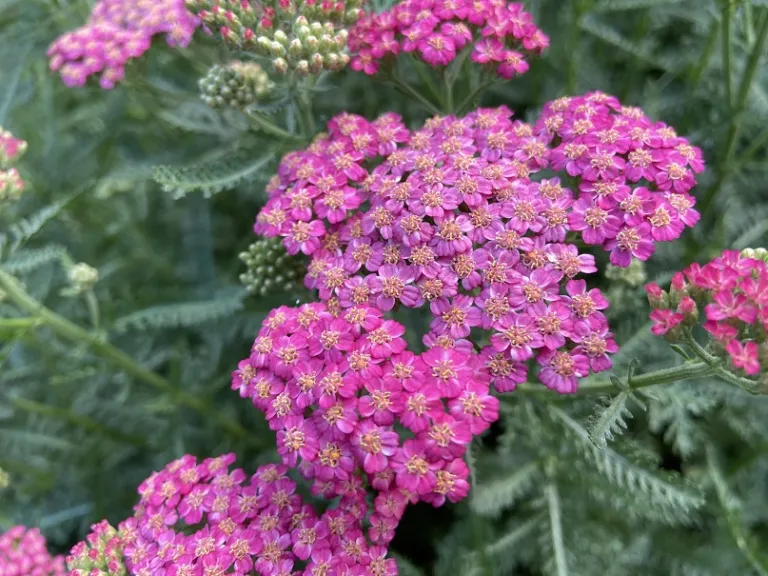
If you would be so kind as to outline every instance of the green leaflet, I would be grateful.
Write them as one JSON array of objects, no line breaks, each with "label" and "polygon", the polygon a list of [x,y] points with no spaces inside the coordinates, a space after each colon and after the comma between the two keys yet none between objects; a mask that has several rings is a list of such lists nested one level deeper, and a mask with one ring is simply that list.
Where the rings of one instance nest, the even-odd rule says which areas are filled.
[{"label": "green leaflet", "polygon": [[14,274],[26,274],[35,270],[49,263],[59,259],[66,253],[64,247],[53,244],[41,248],[29,249],[21,249],[14,253],[13,256],[3,263],[3,267],[10,272]]},{"label": "green leaflet", "polygon": [[612,484],[621,489],[638,492],[646,501],[647,505],[657,507],[662,511],[689,514],[702,507],[705,501],[699,490],[688,483],[671,475],[665,477],[632,463],[624,456],[609,448],[600,449],[591,442],[588,432],[562,410],[554,406],[549,406],[550,414],[565,425],[566,430],[580,454],[591,467]]},{"label": "green leaflet", "polygon": [[203,160],[197,163],[185,166],[174,166],[162,165],[155,167],[153,176],[154,180],[162,186],[163,190],[171,194],[176,200],[189,193],[199,191],[208,197],[225,190],[231,189],[256,178],[261,171],[274,157],[274,153],[268,153],[261,156],[255,155],[253,151],[240,150],[218,155],[216,158]]},{"label": "green leaflet", "polygon": [[119,319],[115,322],[114,327],[116,331],[164,329],[196,326],[229,317],[242,309],[246,293],[243,289],[236,292],[228,291],[217,298],[209,300],[153,306],[130,314]]},{"label": "green leaflet", "polygon": [[478,514],[484,516],[496,517],[520,499],[528,494],[541,476],[541,469],[538,462],[532,461],[509,475],[486,484],[475,485],[470,493],[472,509]]},{"label": "green leaflet", "polygon": [[588,425],[589,436],[591,441],[599,448],[604,448],[611,439],[616,435],[622,434],[627,428],[626,419],[632,418],[632,414],[627,406],[629,399],[636,400],[632,392],[628,391],[622,391],[617,395],[606,401],[606,399],[601,399],[606,404],[597,406],[593,415],[590,419]]}]

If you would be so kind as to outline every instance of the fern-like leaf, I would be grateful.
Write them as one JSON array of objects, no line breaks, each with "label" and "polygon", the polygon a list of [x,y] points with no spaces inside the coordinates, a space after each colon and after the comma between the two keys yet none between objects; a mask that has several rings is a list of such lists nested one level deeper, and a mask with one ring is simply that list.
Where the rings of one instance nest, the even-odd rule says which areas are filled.
[{"label": "fern-like leaf", "polygon": [[233,293],[229,293],[210,300],[155,306],[132,313],[117,320],[114,327],[117,331],[125,331],[130,329],[139,330],[164,329],[197,326],[231,316],[242,309],[246,291],[242,290]]},{"label": "fern-like leaf", "polygon": [[597,406],[595,413],[589,421],[588,430],[590,439],[597,447],[602,448],[606,446],[608,441],[613,440],[614,435],[622,434],[627,428],[626,420],[633,417],[631,411],[626,407],[630,399],[635,399],[631,391],[623,391],[611,399],[606,404]]},{"label": "fern-like leaf", "polygon": [[254,179],[259,173],[273,158],[274,154],[270,153],[255,157],[252,151],[241,150],[191,165],[182,167],[162,165],[155,167],[153,179],[162,186],[163,190],[169,193],[176,199],[180,198],[191,192],[200,191],[207,197],[222,191],[227,190]]},{"label": "fern-like leaf", "polygon": [[612,484],[626,490],[639,492],[646,500],[647,504],[669,512],[683,515],[688,514],[702,507],[705,501],[701,493],[692,486],[687,485],[682,479],[673,479],[673,477],[663,477],[631,462],[625,457],[609,448],[600,449],[593,444],[587,431],[577,422],[557,407],[551,405],[549,409],[554,418],[565,424],[565,429],[575,444],[578,451],[587,463]]},{"label": "fern-like leaf", "polygon": [[11,225],[9,235],[0,235],[0,247],[5,246],[10,240],[11,244],[10,251],[12,254],[31,238],[41,230],[44,225],[57,216],[78,193],[67,196],[44,207],[28,218],[20,220]]},{"label": "fern-like leaf", "polygon": [[521,498],[527,494],[541,474],[539,462],[533,461],[505,477],[486,484],[475,486],[472,491],[471,506],[476,513],[483,516],[496,517],[500,515],[502,511],[508,508]]},{"label": "fern-like leaf", "polygon": [[719,466],[714,450],[710,447],[707,451],[708,472],[724,514],[727,526],[740,551],[758,576],[768,576],[768,560],[759,549],[759,544],[752,535],[748,532],[741,519],[741,505],[737,498],[733,495]]},{"label": "fern-like leaf", "polygon": [[65,252],[63,247],[56,245],[50,245],[40,248],[19,250],[7,261],[3,265],[5,269],[14,274],[26,274],[35,270],[53,261],[60,259]]}]

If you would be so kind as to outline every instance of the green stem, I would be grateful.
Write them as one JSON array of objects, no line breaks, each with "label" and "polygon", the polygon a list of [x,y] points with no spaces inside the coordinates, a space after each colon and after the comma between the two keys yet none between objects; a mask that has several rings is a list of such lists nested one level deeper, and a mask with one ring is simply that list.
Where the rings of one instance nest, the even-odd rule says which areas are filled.
[{"label": "green stem", "polygon": [[427,108],[430,112],[436,115],[440,114],[439,109],[411,86],[395,77],[392,77],[390,81],[406,95],[409,96],[417,101]]},{"label": "green stem", "polygon": [[733,7],[731,0],[726,0],[726,5],[723,11],[721,19],[721,55],[725,81],[725,89],[726,103],[730,113],[733,109],[732,63],[731,46],[731,18]]},{"label": "green stem", "polygon": [[89,431],[117,441],[124,442],[138,447],[142,447],[146,446],[146,440],[139,436],[129,435],[117,430],[108,427],[85,416],[74,413],[72,410],[55,406],[48,405],[27,399],[18,397],[12,397],[7,400],[17,408],[32,413],[59,418]]},{"label": "green stem", "polygon": [[479,94],[499,81],[496,77],[485,82],[483,82],[465,98],[457,108],[456,111],[457,116],[461,115],[465,112],[467,107],[477,98]]},{"label": "green stem", "polygon": [[92,290],[88,290],[84,296],[88,310],[90,315],[92,326],[94,330],[98,330],[100,325],[100,317],[99,306],[97,298]]},{"label": "green stem", "polygon": [[761,18],[759,31],[751,52],[741,81],[732,112],[732,118],[723,149],[719,155],[721,162],[718,177],[715,183],[706,193],[698,204],[699,210],[703,215],[708,214],[712,207],[714,201],[733,167],[733,157],[744,117],[747,99],[756,76],[758,66],[768,38],[768,13],[764,13]]},{"label": "green stem", "polygon": [[304,119],[306,130],[305,134],[307,138],[311,140],[314,136],[316,132],[316,127],[312,105],[312,97],[311,90],[314,85],[314,78],[310,77],[305,86],[301,87],[301,95],[299,99],[299,106]]},{"label": "green stem", "polygon": [[0,269],[0,287],[19,308],[32,315],[42,324],[46,325],[63,338],[74,342],[86,344],[96,353],[133,377],[149,384],[157,389],[170,395],[180,404],[192,409],[209,418],[233,435],[242,438],[248,438],[249,434],[241,425],[228,417],[213,410],[205,401],[187,394],[171,385],[169,381],[156,373],[143,367],[132,358],[103,339],[97,334],[84,329],[49,309],[29,295],[15,277]]},{"label": "green stem", "polygon": [[303,138],[291,133],[275,124],[257,112],[245,109],[248,115],[256,124],[260,128],[265,132],[286,140],[303,140]]},{"label": "green stem", "polygon": [[[718,366],[703,362],[687,362],[681,365],[650,372],[637,376],[633,376],[628,384],[631,389],[637,389],[657,385],[670,383],[717,373]],[[617,388],[609,379],[604,380],[585,380],[579,384],[578,392],[584,394],[603,394],[616,392]],[[548,389],[540,384],[532,383],[525,383],[518,386],[517,390],[529,393],[548,393]]]},{"label": "green stem", "polygon": [[18,330],[27,329],[39,324],[39,319],[32,317],[24,317],[22,318],[4,318],[0,319],[0,330],[6,329],[11,330]]}]

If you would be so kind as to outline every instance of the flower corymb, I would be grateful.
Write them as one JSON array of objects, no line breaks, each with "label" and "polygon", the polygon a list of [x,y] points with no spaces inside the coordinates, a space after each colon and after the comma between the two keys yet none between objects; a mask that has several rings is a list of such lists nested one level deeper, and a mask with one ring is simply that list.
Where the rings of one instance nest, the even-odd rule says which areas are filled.
[{"label": "flower corymb", "polygon": [[[621,266],[650,257],[656,242],[671,240],[699,219],[690,193],[694,172],[703,169],[699,152],[662,123],[652,123],[636,109],[624,107],[612,96],[596,93],[551,102],[534,127],[514,119],[508,108],[480,109],[463,117],[433,117],[419,130],[409,131],[397,115],[389,113],[371,122],[346,112],[330,120],[328,131],[305,150],[287,154],[267,189],[271,197],[258,216],[254,229],[257,234],[282,237],[287,251],[311,256],[304,282],[334,309],[370,305],[385,313],[399,306],[416,308],[428,305],[433,319],[424,344],[474,349],[468,338],[472,330],[488,330],[489,343],[480,350],[497,390],[511,390],[526,379],[533,358],[541,381],[561,393],[575,392],[579,378],[611,368],[610,354],[617,350],[603,312],[609,305],[598,289],[590,289],[582,277],[597,271],[594,257],[575,246],[575,238],[610,253],[611,262]],[[642,172],[632,168],[635,156],[649,158]]]}]

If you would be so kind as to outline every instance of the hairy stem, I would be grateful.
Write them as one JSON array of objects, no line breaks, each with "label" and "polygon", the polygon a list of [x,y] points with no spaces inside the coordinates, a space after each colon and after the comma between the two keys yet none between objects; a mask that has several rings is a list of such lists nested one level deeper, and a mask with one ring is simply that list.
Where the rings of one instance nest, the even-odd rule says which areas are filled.
[{"label": "hairy stem", "polygon": [[[681,365],[650,372],[637,376],[633,376],[628,383],[631,390],[651,386],[670,383],[717,373],[717,366],[702,361],[700,362],[687,362]],[[616,392],[618,388],[608,379],[603,380],[585,380],[579,384],[578,392],[584,394],[603,394]],[[545,393],[550,391],[541,384],[532,383],[525,383],[518,386],[517,390],[533,393]]]},{"label": "hairy stem", "polygon": [[727,177],[730,173],[734,166],[734,154],[744,118],[747,99],[756,76],[758,65],[761,59],[768,37],[768,13],[764,13],[761,18],[758,33],[749,56],[745,70],[740,82],[737,96],[731,110],[732,114],[731,121],[724,145],[719,156],[721,162],[718,177],[714,184],[704,195],[699,204],[699,209],[702,214],[708,214]]},{"label": "hairy stem", "polygon": [[440,114],[439,109],[422,95],[408,84],[395,77],[394,76],[391,80],[393,84],[405,94],[420,103],[432,113],[438,115]]},{"label": "hairy stem", "polygon": [[249,438],[248,432],[237,423],[228,417],[213,410],[205,401],[187,394],[171,385],[169,381],[156,373],[143,367],[132,358],[103,339],[96,333],[84,329],[49,309],[29,295],[15,277],[0,269],[0,287],[19,308],[32,315],[42,324],[46,325],[63,338],[71,341],[85,344],[93,351],[107,361],[120,368],[127,374],[150,385],[174,398],[178,403],[194,410],[217,423],[221,428],[240,438]]},{"label": "hairy stem", "polygon": [[268,119],[257,112],[246,109],[246,112],[250,118],[254,121],[257,126],[267,133],[278,137],[285,140],[303,140],[303,138],[293,134],[278,126]]}]

